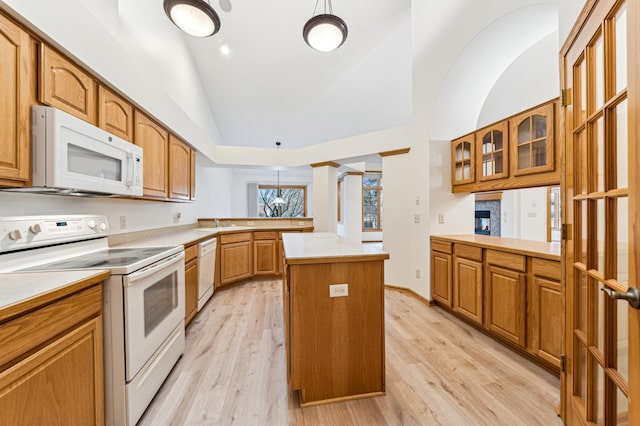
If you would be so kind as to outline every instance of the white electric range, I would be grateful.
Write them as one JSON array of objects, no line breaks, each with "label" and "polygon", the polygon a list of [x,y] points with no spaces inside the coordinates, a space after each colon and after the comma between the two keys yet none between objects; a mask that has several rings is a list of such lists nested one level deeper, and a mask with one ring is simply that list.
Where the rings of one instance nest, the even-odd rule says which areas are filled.
[{"label": "white electric range", "polygon": [[28,272],[79,269],[110,270],[111,276],[103,286],[103,321],[105,361],[105,421],[107,425],[135,425],[184,350],[184,252],[182,246],[166,247],[140,247],[110,248],[107,239],[109,227],[105,217],[96,215],[62,215],[50,216],[0,217],[0,272]]}]

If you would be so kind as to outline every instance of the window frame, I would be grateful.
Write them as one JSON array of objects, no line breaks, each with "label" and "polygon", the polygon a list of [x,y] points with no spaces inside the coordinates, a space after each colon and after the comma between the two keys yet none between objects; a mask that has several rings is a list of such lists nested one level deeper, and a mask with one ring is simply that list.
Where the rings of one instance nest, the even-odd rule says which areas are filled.
[{"label": "window frame", "polygon": [[[382,171],[376,170],[366,170],[363,175],[362,192],[362,232],[382,232],[383,229],[382,224],[382,217],[381,212],[383,187],[380,183],[382,180]],[[378,190],[377,216],[377,220],[378,228],[365,228],[365,191]],[[368,174],[378,174],[378,186],[365,186],[365,180]]]}]

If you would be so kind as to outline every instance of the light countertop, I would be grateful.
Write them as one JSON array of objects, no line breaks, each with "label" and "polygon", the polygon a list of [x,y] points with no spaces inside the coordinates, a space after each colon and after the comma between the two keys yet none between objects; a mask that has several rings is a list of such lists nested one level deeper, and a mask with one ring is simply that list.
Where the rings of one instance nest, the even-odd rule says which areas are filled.
[{"label": "light countertop", "polygon": [[112,247],[126,247],[171,246],[181,245],[186,247],[217,236],[221,234],[225,234],[241,232],[266,231],[279,231],[286,232],[289,230],[304,230],[310,228],[302,226],[295,227],[291,226],[225,226],[227,227],[195,228],[175,231],[154,236],[136,238],[119,244],[113,244]]},{"label": "light countertop", "polygon": [[333,233],[283,233],[284,254],[287,264],[307,263],[349,262],[362,261],[384,260],[389,258],[389,254],[372,245],[358,243],[341,237]]},{"label": "light countertop", "polygon": [[559,242],[551,243],[536,241],[508,238],[493,236],[470,234],[461,234],[459,235],[432,235],[430,239],[446,241],[499,250],[553,260],[560,260],[561,252],[561,246]]},{"label": "light countertop", "polygon": [[28,272],[0,273],[0,318],[4,310],[22,303],[32,301],[32,299],[42,297],[53,300],[79,290],[109,277],[109,271],[91,270],[66,270],[68,271]]}]

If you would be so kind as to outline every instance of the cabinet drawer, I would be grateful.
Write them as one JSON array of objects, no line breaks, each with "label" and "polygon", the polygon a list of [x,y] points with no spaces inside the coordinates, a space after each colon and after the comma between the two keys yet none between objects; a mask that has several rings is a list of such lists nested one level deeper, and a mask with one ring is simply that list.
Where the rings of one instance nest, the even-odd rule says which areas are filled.
[{"label": "cabinet drawer", "polygon": [[451,242],[447,242],[431,240],[431,250],[436,251],[448,254],[452,254],[452,244]]},{"label": "cabinet drawer", "polygon": [[490,264],[500,266],[514,270],[524,272],[526,269],[526,257],[522,255],[515,254],[492,250],[487,250],[487,264]]},{"label": "cabinet drawer", "polygon": [[0,367],[10,361],[17,358],[88,318],[99,316],[102,311],[102,285],[97,285],[36,310],[0,325],[0,341],[5,342],[0,357]]},{"label": "cabinet drawer", "polygon": [[482,260],[482,248],[478,247],[471,246],[459,244],[454,244],[454,251],[456,256],[465,258],[481,262]]},{"label": "cabinet drawer", "polygon": [[277,232],[275,231],[258,231],[254,232],[254,239],[257,240],[273,240],[277,238]]},{"label": "cabinet drawer", "polygon": [[220,244],[228,244],[238,242],[251,241],[251,234],[252,233],[248,232],[246,233],[242,233],[222,235],[218,238],[220,238]]},{"label": "cabinet drawer", "polygon": [[185,263],[187,263],[196,258],[198,254],[197,245],[195,244],[186,248],[185,249]]},{"label": "cabinet drawer", "polygon": [[561,281],[561,266],[560,262],[545,259],[533,258],[532,263],[532,270],[534,275],[545,277]]}]

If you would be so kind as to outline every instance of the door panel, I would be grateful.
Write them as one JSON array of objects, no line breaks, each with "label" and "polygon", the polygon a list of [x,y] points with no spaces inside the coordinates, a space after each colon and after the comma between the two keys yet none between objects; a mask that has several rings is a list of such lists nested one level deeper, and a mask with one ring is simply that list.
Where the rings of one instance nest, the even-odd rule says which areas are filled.
[{"label": "door panel", "polygon": [[637,0],[602,0],[588,2],[570,38],[562,49],[561,83],[568,96],[568,104],[563,110],[565,167],[563,173],[565,204],[564,219],[567,229],[574,229],[563,243],[563,250],[566,291],[566,350],[568,367],[563,379],[566,407],[566,422],[570,425],[591,423],[601,425],[640,424],[640,403],[628,397],[640,393],[640,366],[638,312],[625,301],[616,300],[610,296],[611,292],[626,292],[630,286],[637,286],[635,259],[638,221],[637,172],[639,162],[637,148],[628,140],[638,140],[638,104],[640,97],[640,72],[632,65],[637,62],[640,32],[640,5]]}]

